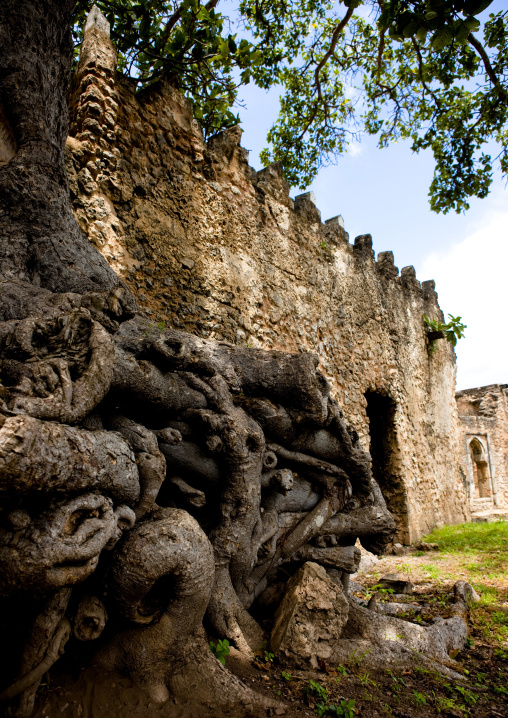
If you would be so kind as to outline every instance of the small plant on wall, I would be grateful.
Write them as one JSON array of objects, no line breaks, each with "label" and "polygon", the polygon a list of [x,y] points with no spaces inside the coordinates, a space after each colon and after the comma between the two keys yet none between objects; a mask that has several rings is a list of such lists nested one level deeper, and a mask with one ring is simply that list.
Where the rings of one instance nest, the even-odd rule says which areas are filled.
[{"label": "small plant on wall", "polygon": [[427,331],[427,337],[429,341],[429,353],[431,356],[435,353],[437,346],[435,342],[437,339],[444,338],[455,347],[458,340],[464,337],[464,331],[468,326],[463,324],[460,316],[454,317],[450,314],[448,314],[449,321],[446,323],[441,322],[436,319],[432,319],[425,315],[422,316],[424,325]]}]

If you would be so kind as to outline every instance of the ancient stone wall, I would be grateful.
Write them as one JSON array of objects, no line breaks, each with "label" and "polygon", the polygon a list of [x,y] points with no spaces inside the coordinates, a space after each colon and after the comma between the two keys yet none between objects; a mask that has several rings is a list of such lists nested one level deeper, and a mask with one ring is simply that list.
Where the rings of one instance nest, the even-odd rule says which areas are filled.
[{"label": "ancient stone wall", "polygon": [[370,235],[361,235],[351,245],[340,216],[323,222],[309,192],[292,200],[277,164],[255,173],[248,163],[248,152],[240,146],[241,130],[235,127],[205,142],[188,103],[173,87],[162,84],[136,94],[133,83],[115,74],[115,52],[99,26],[87,31],[71,100],[71,123],[68,144],[68,167],[75,214],[84,231],[136,294],[154,325],[167,325],[232,343],[295,352],[314,351],[348,419],[359,432],[365,447],[371,449],[374,473],[399,521],[399,540],[410,542],[437,525],[468,519],[465,487],[458,470],[457,412],[454,398],[455,356],[452,347],[442,339],[431,358],[421,314],[442,319],[433,280],[419,284],[412,266],[397,271],[391,252],[381,252],[375,259]]},{"label": "ancient stone wall", "polygon": [[508,509],[508,385],[495,384],[461,391],[456,394],[460,422],[461,444],[461,471],[467,483],[468,493],[472,511],[477,512],[499,508]]}]

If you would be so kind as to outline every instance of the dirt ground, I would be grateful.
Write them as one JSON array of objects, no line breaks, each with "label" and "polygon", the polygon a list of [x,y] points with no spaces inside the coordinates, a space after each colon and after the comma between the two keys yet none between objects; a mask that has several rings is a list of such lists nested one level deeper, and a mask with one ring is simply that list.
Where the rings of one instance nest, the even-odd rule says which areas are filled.
[{"label": "dirt ground", "polygon": [[[422,670],[406,670],[398,673],[387,671],[369,672],[362,668],[361,659],[344,666],[322,665],[319,671],[294,671],[280,664],[267,652],[251,663],[232,650],[225,665],[256,692],[280,701],[280,708],[263,711],[254,705],[226,711],[219,705],[193,706],[191,701],[181,705],[171,700],[162,706],[150,704],[147,697],[127,679],[115,674],[104,675],[90,669],[77,675],[64,666],[54,670],[50,681],[43,686],[34,718],[146,718],[151,715],[166,718],[204,718],[222,716],[241,718],[264,715],[307,716],[341,716],[345,718],[391,716],[398,718],[429,718],[434,715],[455,718],[508,718],[508,645],[505,627],[508,622],[508,576],[501,572],[498,576],[484,575],[481,584],[486,592],[495,591],[495,601],[483,601],[470,610],[470,636],[467,647],[455,657],[456,669],[464,678],[456,680]],[[473,562],[468,556],[468,568],[460,565],[463,558],[431,552],[423,554],[413,551],[409,555],[385,557],[368,575],[357,578],[368,590],[383,574],[396,572],[411,580],[414,586],[414,594],[402,600],[408,603],[407,619],[426,622],[435,615],[449,616],[453,583],[460,578],[470,579]]]},{"label": "dirt ground", "polygon": [[493,572],[489,566],[482,571],[483,554],[466,556],[435,551],[422,552],[417,550],[412,550],[405,556],[385,556],[367,575],[367,585],[371,583],[387,573],[398,573],[415,585],[418,591],[451,587],[458,580],[463,580],[508,591],[508,554],[505,549],[502,570]]}]

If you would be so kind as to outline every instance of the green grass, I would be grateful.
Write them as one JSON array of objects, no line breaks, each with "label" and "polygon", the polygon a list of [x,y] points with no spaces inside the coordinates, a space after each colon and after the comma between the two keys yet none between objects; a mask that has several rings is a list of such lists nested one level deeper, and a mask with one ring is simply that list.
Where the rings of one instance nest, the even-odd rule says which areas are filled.
[{"label": "green grass", "polygon": [[439,579],[442,573],[441,569],[431,564],[426,564],[421,566],[422,570],[424,570],[427,575],[432,579]]},{"label": "green grass", "polygon": [[438,543],[440,551],[451,553],[476,554],[480,551],[494,553],[502,550],[505,560],[508,547],[508,521],[497,521],[492,523],[470,523],[443,527],[435,530],[423,540],[427,542]]},{"label": "green grass", "polygon": [[435,530],[423,540],[430,542],[437,543],[442,554],[457,555],[465,559],[463,566],[475,577],[488,576],[492,578],[506,574],[508,550],[508,521],[497,521],[492,523],[471,523],[452,526],[445,526]]},{"label": "green grass", "polygon": [[[443,527],[435,530],[423,540],[438,544],[441,558],[452,559],[451,566],[455,566],[468,573],[466,580],[470,581],[482,598],[479,602],[471,605],[470,619],[475,635],[504,649],[508,642],[508,612],[507,593],[505,585],[488,585],[500,579],[505,579],[508,569],[508,522],[499,521],[491,523],[474,523]],[[421,567],[431,578],[443,578],[441,570],[433,565],[425,565]]]},{"label": "green grass", "polygon": [[508,640],[508,610],[503,602],[503,597],[506,601],[506,596],[496,588],[479,583],[474,583],[473,585],[480,595],[480,601],[471,606],[470,621],[472,626],[474,626],[476,633],[486,640],[494,644],[505,646]]},{"label": "green grass", "polygon": [[488,586],[481,583],[475,583],[474,587],[479,593],[481,598],[480,605],[487,606],[494,606],[499,603],[499,590],[492,586]]}]

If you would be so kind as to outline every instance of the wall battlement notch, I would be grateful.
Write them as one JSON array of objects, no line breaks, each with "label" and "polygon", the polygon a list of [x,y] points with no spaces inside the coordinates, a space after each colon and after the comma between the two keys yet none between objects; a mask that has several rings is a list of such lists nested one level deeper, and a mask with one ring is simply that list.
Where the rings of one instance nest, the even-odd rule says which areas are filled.
[{"label": "wall battlement notch", "polygon": [[88,15],[84,29],[84,36],[93,29],[96,29],[110,37],[110,24],[106,17],[102,13],[96,5],[93,5]]}]

